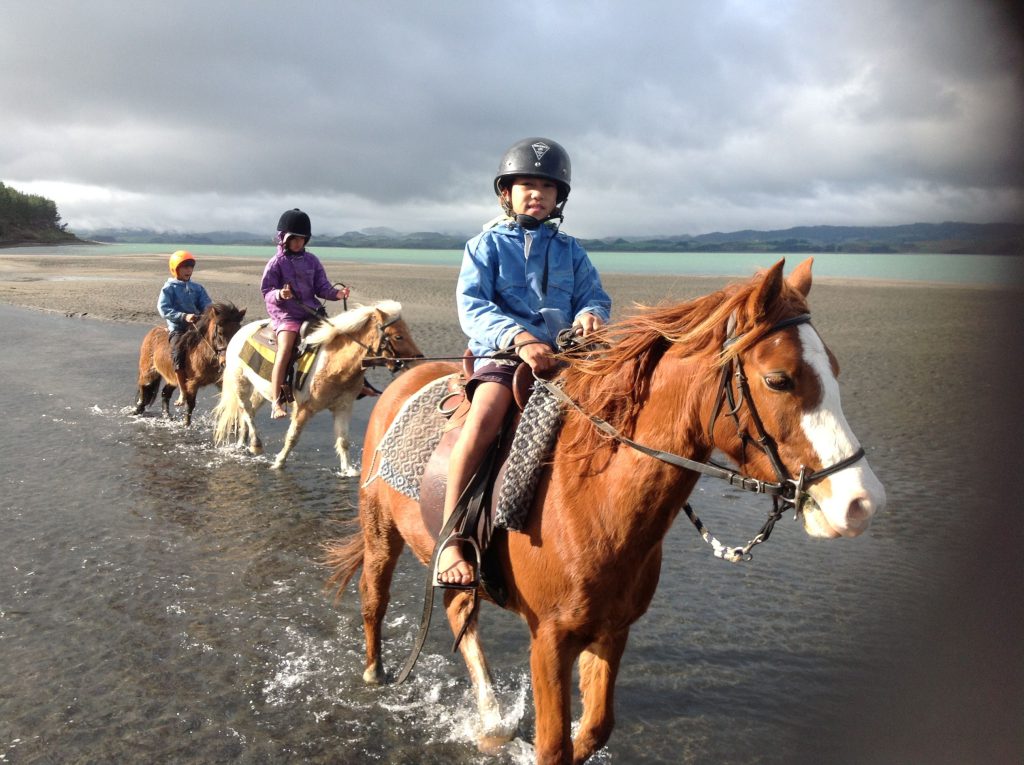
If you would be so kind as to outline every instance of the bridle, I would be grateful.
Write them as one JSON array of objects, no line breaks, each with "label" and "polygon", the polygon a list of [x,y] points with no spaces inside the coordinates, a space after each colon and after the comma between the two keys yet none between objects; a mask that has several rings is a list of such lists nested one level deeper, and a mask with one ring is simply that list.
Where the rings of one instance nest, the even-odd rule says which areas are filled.
[{"label": "bridle", "polygon": [[386,366],[394,375],[405,367],[407,361],[419,360],[423,359],[423,355],[404,357],[398,357],[391,338],[385,330],[401,319],[398,314],[385,321],[376,323],[377,336],[373,347],[363,343],[356,338],[349,336],[355,343],[366,350],[368,355],[363,359],[362,364],[364,368]]},{"label": "bridle", "polygon": [[[227,342],[219,343],[219,348],[213,344],[199,328],[196,324],[190,324],[189,328],[196,333],[199,338],[210,350],[219,361],[221,368],[225,367],[226,359]],[[211,319],[210,322],[214,327],[214,337],[223,340],[223,328]]]},{"label": "bridle", "polygon": [[[798,514],[807,495],[806,487],[848,467],[866,456],[861,446],[850,456],[826,468],[808,473],[806,466],[801,466],[798,477],[792,478],[779,456],[776,442],[766,431],[750,392],[741,357],[736,353],[723,370],[715,407],[709,421],[707,432],[713,446],[713,434],[716,420],[724,405],[728,401],[726,413],[735,422],[738,436],[744,450],[749,443],[754,443],[766,456],[777,478],[777,482],[760,482],[765,489],[759,493],[772,494],[795,508]],[[810,314],[805,313],[779,321],[758,338],[758,342],[774,333],[792,326],[810,323]],[[757,436],[751,436],[740,422],[739,412],[745,404]],[[743,336],[733,334],[734,317],[726,329],[728,337],[723,345],[723,351],[740,340]]]},{"label": "bridle", "polygon": [[[744,491],[772,496],[773,507],[759,533],[744,546],[731,548],[722,545],[707,531],[688,503],[684,505],[684,510],[703,538],[714,547],[716,556],[734,562],[749,560],[751,548],[767,539],[776,521],[792,506],[798,518],[809,495],[807,487],[854,464],[866,455],[861,446],[851,455],[832,465],[817,471],[809,471],[802,465],[796,478],[792,477],[779,457],[776,443],[766,431],[752,398],[739,354],[734,354],[728,364],[724,365],[715,405],[709,420],[708,435],[712,440],[715,423],[726,402],[729,406],[725,413],[735,421],[738,435],[744,448],[750,442],[762,450],[771,464],[777,481],[766,481],[731,470],[710,460],[700,462],[666,451],[655,449],[630,439],[601,418],[587,413],[555,383],[535,377],[536,383],[585,416],[597,429],[626,446],[666,463],[726,481],[730,485]],[[810,322],[810,315],[805,313],[779,321],[762,334],[757,342],[780,330]],[[734,334],[735,316],[728,323],[723,352],[744,336]],[[741,426],[738,412],[745,406],[757,435],[753,437]]]}]

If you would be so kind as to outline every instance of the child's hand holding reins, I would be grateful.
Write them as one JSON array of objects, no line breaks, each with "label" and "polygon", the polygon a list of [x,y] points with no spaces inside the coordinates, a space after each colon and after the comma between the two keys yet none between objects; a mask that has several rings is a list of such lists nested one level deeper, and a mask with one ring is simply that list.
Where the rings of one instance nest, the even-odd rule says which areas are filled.
[{"label": "child's hand holding reins", "polygon": [[516,335],[515,340],[516,353],[523,361],[529,365],[536,375],[540,376],[556,367],[556,363],[551,355],[551,351],[547,344],[539,340],[529,333],[524,331]]},{"label": "child's hand holding reins", "polygon": [[597,316],[588,312],[577,316],[573,324],[574,333],[585,337],[604,326],[602,320]]}]

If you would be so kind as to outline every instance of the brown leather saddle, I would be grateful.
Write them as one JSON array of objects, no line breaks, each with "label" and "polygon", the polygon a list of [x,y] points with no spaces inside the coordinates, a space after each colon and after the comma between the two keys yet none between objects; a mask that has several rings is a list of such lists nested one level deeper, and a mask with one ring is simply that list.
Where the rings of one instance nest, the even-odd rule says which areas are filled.
[{"label": "brown leather saddle", "polygon": [[[469,485],[464,500],[478,495],[479,508],[466,515],[465,521],[457,525],[454,536],[467,542],[473,551],[482,586],[500,606],[505,600],[504,586],[496,566],[491,565],[487,553],[495,532],[494,519],[500,487],[503,480],[513,436],[533,385],[533,375],[528,365],[520,364],[514,375],[513,390],[516,407],[511,407],[499,434]],[[420,486],[419,499],[422,518],[425,526],[436,539],[442,529],[443,508],[450,454],[468,414],[470,402],[465,393],[465,385],[472,373],[472,358],[464,358],[462,374],[449,382],[449,394],[440,402],[444,412],[451,414],[441,439],[428,461]]]},{"label": "brown leather saddle", "polygon": [[449,394],[441,401],[442,411],[450,414],[444,434],[429,460],[420,485],[420,507],[424,524],[435,538],[440,538],[428,567],[421,624],[411,652],[395,681],[400,684],[409,676],[425,643],[430,624],[436,580],[435,567],[441,543],[451,537],[473,550],[472,560],[479,579],[479,586],[457,589],[472,589],[473,599],[469,614],[455,636],[451,651],[456,651],[479,606],[479,591],[481,587],[500,608],[507,601],[507,589],[495,556],[488,553],[497,534],[508,533],[494,525],[497,500],[514,433],[533,384],[533,376],[528,365],[522,364],[517,368],[513,382],[514,395],[517,406],[511,407],[498,437],[469,484],[447,525],[442,524],[444,499],[450,453],[468,413],[469,401],[465,393],[465,384],[472,374],[472,358],[464,358],[462,375],[449,381]]}]

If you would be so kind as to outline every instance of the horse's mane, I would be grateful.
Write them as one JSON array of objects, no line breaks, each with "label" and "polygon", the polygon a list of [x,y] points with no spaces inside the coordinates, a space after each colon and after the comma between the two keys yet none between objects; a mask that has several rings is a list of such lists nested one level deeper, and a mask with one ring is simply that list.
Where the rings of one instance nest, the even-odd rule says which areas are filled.
[{"label": "horse's mane", "polygon": [[[807,311],[805,296],[784,282],[778,297],[763,313],[755,302],[761,282],[757,277],[745,282],[732,284],[714,293],[681,303],[652,306],[638,305],[635,313],[601,330],[595,340],[608,344],[607,348],[587,355],[576,355],[572,351],[562,357],[570,364],[564,373],[564,390],[587,414],[599,417],[627,436],[632,436],[637,414],[648,393],[651,376],[662,357],[670,350],[679,358],[705,359],[708,378],[716,377],[722,365],[755,343],[765,331],[782,318]],[[590,425],[578,429],[568,447],[576,455],[591,455],[610,442]],[[734,316],[736,323],[734,333],[743,336],[723,350],[728,324]],[[580,415],[570,410],[570,417]]]},{"label": "horse's mane", "polygon": [[244,317],[244,311],[238,308],[231,302],[214,302],[205,308],[196,321],[195,326],[197,333],[187,332],[182,339],[185,348],[191,348],[199,342],[200,338],[205,336],[211,324],[219,317],[219,323],[227,323],[233,321],[240,322]]},{"label": "horse's mane", "polygon": [[376,311],[380,311],[386,319],[401,315],[401,305],[397,301],[389,300],[384,300],[372,305],[355,307],[325,320],[322,324],[307,337],[308,343],[315,344],[325,343],[340,334],[347,334],[363,328]]}]

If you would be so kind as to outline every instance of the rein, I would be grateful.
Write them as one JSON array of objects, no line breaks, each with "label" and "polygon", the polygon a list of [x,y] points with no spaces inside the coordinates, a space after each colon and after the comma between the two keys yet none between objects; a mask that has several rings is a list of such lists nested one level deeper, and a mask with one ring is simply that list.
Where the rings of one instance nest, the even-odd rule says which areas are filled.
[{"label": "rein", "polygon": [[[715,556],[736,563],[752,559],[751,549],[768,538],[777,520],[791,505],[798,517],[809,494],[806,487],[852,465],[865,456],[864,447],[859,447],[852,455],[826,468],[810,472],[802,465],[796,479],[792,478],[779,458],[775,442],[766,432],[751,396],[740,358],[736,356],[724,368],[715,406],[708,425],[708,434],[712,436],[716,419],[727,399],[730,408],[726,413],[736,421],[738,434],[743,444],[754,441],[767,456],[778,481],[766,481],[731,470],[710,460],[702,462],[644,445],[626,436],[600,417],[588,413],[556,384],[535,376],[535,381],[562,402],[570,406],[587,418],[598,430],[624,445],[668,464],[726,481],[729,485],[749,492],[772,496],[773,507],[759,533],[745,545],[733,548],[723,545],[709,533],[687,502],[683,508],[700,535],[713,547]],[[785,328],[810,322],[810,314],[802,314],[781,321],[769,328],[759,340]],[[753,438],[741,428],[738,414],[745,403],[757,431],[757,437]],[[733,322],[731,318],[723,351],[739,340],[743,335],[733,335]],[[734,395],[730,379],[735,378],[739,396]]]},{"label": "rein", "polygon": [[226,350],[227,346],[219,350],[213,345],[205,335],[195,324],[190,324],[189,327],[190,331],[194,331],[200,339],[211,351],[215,357],[221,357],[221,366],[224,367],[224,361],[223,357]]}]

